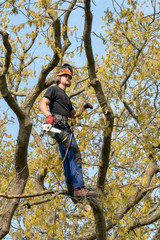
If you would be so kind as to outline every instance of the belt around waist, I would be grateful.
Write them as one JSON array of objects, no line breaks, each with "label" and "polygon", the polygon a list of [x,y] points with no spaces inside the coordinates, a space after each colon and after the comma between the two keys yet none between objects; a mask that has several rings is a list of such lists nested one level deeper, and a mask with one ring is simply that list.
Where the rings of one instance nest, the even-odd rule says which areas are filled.
[{"label": "belt around waist", "polygon": [[68,117],[66,116],[65,116],[58,114],[53,114],[53,117],[57,120],[62,121],[60,120],[67,121],[68,121]]}]

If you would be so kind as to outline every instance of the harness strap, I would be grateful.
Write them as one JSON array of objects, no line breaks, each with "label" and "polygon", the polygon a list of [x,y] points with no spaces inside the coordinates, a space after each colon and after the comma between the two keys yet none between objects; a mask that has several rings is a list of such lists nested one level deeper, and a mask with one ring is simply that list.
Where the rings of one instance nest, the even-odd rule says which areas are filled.
[{"label": "harness strap", "polygon": [[68,118],[69,117],[58,114],[53,114],[53,116],[56,120],[55,119],[55,123],[60,123],[58,122],[65,124],[63,125],[67,124],[68,120]]}]

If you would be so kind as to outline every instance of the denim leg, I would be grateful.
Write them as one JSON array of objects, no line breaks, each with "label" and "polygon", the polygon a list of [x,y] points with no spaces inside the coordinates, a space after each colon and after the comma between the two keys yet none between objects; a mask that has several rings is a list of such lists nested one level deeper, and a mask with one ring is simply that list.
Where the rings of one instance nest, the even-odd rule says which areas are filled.
[{"label": "denim leg", "polygon": [[[69,164],[69,162],[68,155],[63,163],[64,172],[66,184],[71,181],[72,181],[72,180]],[[66,149],[62,143],[61,145],[60,143],[59,148],[61,154],[62,160],[64,158],[66,151]]]},{"label": "denim leg", "polygon": [[[74,189],[84,187],[85,184],[84,183],[82,169],[81,158],[80,153],[77,144],[73,134],[71,144],[66,158],[63,164],[64,171],[66,184],[67,184],[68,180],[69,182],[72,178],[73,187]],[[70,139],[70,135],[68,135],[68,141],[60,144],[59,147],[62,158],[64,158],[67,147]]]}]

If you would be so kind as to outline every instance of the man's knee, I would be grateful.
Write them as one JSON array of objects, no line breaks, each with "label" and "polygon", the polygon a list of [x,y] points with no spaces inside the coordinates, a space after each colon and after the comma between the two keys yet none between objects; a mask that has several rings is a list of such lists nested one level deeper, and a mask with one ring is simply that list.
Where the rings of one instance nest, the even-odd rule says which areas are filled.
[{"label": "man's knee", "polygon": [[78,146],[77,145],[72,147],[74,153],[75,163],[76,164],[82,164],[82,160],[80,151]]}]

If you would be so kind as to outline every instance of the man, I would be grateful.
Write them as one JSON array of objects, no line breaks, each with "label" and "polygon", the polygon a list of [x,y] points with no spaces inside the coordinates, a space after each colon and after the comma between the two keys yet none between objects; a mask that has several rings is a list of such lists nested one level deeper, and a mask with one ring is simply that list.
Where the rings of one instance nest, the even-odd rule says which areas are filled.
[{"label": "man", "polygon": [[93,106],[89,103],[84,104],[78,111],[74,109],[70,100],[66,93],[66,89],[71,86],[71,81],[73,72],[72,67],[68,64],[64,64],[57,74],[56,76],[57,86],[52,86],[48,88],[43,98],[41,103],[40,108],[47,120],[47,123],[53,125],[61,130],[61,133],[56,133],[55,138],[59,144],[59,148],[63,161],[63,165],[66,183],[69,195],[74,197],[78,199],[85,197],[96,196],[95,192],[87,190],[83,179],[81,154],[79,150],[78,146],[73,133],[68,123],[68,118],[74,118],[79,117],[82,113],[84,111],[88,108],[93,108]]}]

